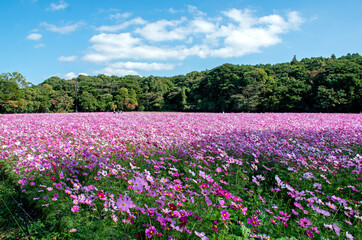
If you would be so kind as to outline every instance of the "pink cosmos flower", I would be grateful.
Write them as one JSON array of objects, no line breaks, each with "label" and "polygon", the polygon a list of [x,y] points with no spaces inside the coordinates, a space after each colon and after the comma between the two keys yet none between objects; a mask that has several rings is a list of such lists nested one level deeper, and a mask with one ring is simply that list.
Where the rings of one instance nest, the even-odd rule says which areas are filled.
[{"label": "pink cosmos flower", "polygon": [[311,230],[306,230],[306,233],[308,237],[312,238],[314,236],[313,232],[309,231]]},{"label": "pink cosmos flower", "polygon": [[332,225],[328,224],[325,224],[324,222],[324,227],[327,228],[329,228],[330,230],[334,230],[333,229]]},{"label": "pink cosmos flower", "polygon": [[293,204],[301,210],[303,210],[303,208],[301,204],[297,202],[296,202]]},{"label": "pink cosmos flower", "polygon": [[245,208],[241,208],[243,216],[244,215],[246,215],[247,207],[243,207]]},{"label": "pink cosmos flower", "polygon": [[79,206],[78,205],[74,205],[71,209],[72,212],[74,213],[78,211],[79,211]]},{"label": "pink cosmos flower", "polygon": [[347,230],[346,235],[347,239],[349,240],[353,240],[354,238]]},{"label": "pink cosmos flower", "polygon": [[225,220],[229,219],[230,215],[230,213],[225,209],[220,212],[223,220]]},{"label": "pink cosmos flower", "polygon": [[218,222],[217,221],[213,221],[212,226],[212,230],[216,231],[214,232],[217,233],[218,233]]},{"label": "pink cosmos flower", "polygon": [[206,237],[204,232],[199,232],[195,231],[195,234],[203,240],[208,240],[208,237]]},{"label": "pink cosmos flower", "polygon": [[265,207],[265,211],[271,214],[274,214],[272,211],[266,208]]},{"label": "pink cosmos flower", "polygon": [[226,190],[224,188],[221,192],[222,196],[223,196],[227,199],[230,199],[231,198],[231,194]]},{"label": "pink cosmos flower", "polygon": [[224,206],[225,202],[222,198],[221,200],[220,198],[219,203],[221,206],[221,207],[225,208],[228,206]]},{"label": "pink cosmos flower", "polygon": [[292,208],[292,213],[295,215],[299,215],[299,213],[293,209]]},{"label": "pink cosmos flower", "polygon": [[261,221],[261,219],[260,221],[256,215],[251,216],[253,217],[247,219],[247,223],[253,226],[259,226]]},{"label": "pink cosmos flower", "polygon": [[133,185],[132,185],[134,190],[136,191],[143,190],[143,186],[145,185],[145,181],[141,178],[140,177],[136,177],[133,183]]},{"label": "pink cosmos flower", "polygon": [[350,220],[345,220],[346,223],[350,225],[353,225],[352,222],[348,221]]},{"label": "pink cosmos flower", "polygon": [[339,237],[340,235],[340,229],[334,222],[333,225],[332,224],[334,230]]},{"label": "pink cosmos flower", "polygon": [[102,200],[106,200],[105,195],[101,192],[97,192],[97,197]]},{"label": "pink cosmos flower", "polygon": [[317,227],[312,227],[312,229],[315,233],[319,233],[320,232]]},{"label": "pink cosmos flower", "polygon": [[133,203],[133,202],[130,197],[126,196],[124,198],[120,197],[116,203],[117,208],[122,211],[129,211],[130,208],[134,208],[136,206]]},{"label": "pink cosmos flower", "polygon": [[157,233],[157,229],[153,226],[149,227],[149,228],[145,230],[145,233],[147,238],[151,238],[153,236],[151,235],[156,235]]},{"label": "pink cosmos flower", "polygon": [[282,211],[279,211],[279,214],[287,218],[290,218],[292,216],[290,215],[289,215],[286,213]]},{"label": "pink cosmos flower", "polygon": [[270,219],[270,220],[273,224],[277,225],[277,223],[275,219]]},{"label": "pink cosmos flower", "polygon": [[310,220],[305,218],[301,218],[299,222],[299,225],[304,228],[307,228],[311,225],[311,221]]}]

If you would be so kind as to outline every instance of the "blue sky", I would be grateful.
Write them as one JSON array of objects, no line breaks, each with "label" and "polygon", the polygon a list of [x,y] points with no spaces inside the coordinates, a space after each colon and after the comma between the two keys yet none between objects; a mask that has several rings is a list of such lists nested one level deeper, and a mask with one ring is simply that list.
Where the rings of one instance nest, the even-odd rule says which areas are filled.
[{"label": "blue sky", "polygon": [[173,76],[190,72],[211,69],[224,63],[243,64],[272,64],[291,61],[295,54],[299,60],[306,57],[329,57],[333,52],[337,57],[351,53],[361,53],[362,27],[362,0],[305,0],[301,1],[239,0],[195,0],[191,1],[171,0],[135,0],[131,1],[113,0],[0,0],[0,27],[1,31],[0,44],[0,73],[17,71],[23,74],[30,83],[37,84],[52,76],[70,79],[80,74],[89,75],[105,74],[122,76],[130,74],[162,76]]}]

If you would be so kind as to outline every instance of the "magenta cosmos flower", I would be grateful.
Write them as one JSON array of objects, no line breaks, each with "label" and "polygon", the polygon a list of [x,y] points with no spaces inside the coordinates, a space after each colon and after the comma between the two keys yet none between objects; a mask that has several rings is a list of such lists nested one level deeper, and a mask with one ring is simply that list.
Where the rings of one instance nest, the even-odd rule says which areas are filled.
[{"label": "magenta cosmos flower", "polygon": [[153,226],[149,227],[149,228],[145,230],[145,235],[146,233],[147,238],[151,238],[153,236],[151,235],[156,235],[157,233],[157,229]]},{"label": "magenta cosmos flower", "polygon": [[314,235],[310,230],[306,230],[306,235],[307,233],[308,237],[312,238]]},{"label": "magenta cosmos flower", "polygon": [[220,212],[223,220],[225,220],[229,219],[230,215],[230,213],[226,210],[225,209]]},{"label": "magenta cosmos flower", "polygon": [[261,219],[260,221],[256,215],[251,216],[253,217],[247,219],[247,223],[253,226],[259,226],[261,221]]},{"label": "magenta cosmos flower", "polygon": [[212,230],[214,230],[217,234],[218,232],[218,223],[215,219],[212,224]]},{"label": "magenta cosmos flower", "polygon": [[169,208],[173,211],[176,211],[177,210],[177,206],[176,205],[172,203],[168,203]]},{"label": "magenta cosmos flower", "polygon": [[310,220],[305,218],[301,218],[299,222],[299,225],[304,228],[307,228],[311,225],[311,221]]}]

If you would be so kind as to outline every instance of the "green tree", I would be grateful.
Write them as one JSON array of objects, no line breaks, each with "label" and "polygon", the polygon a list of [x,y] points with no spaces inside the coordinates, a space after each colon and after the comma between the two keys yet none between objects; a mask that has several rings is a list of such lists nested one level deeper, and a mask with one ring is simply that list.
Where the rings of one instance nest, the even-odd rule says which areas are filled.
[{"label": "green tree", "polygon": [[117,107],[118,110],[122,110],[123,111],[127,109],[127,105],[129,101],[129,97],[128,90],[127,88],[121,88],[117,90],[117,93],[114,98],[116,103]]},{"label": "green tree", "polygon": [[81,108],[81,111],[87,112],[91,112],[96,111],[98,106],[97,101],[97,99],[90,93],[86,91],[85,91],[80,95],[79,100],[79,104]]}]

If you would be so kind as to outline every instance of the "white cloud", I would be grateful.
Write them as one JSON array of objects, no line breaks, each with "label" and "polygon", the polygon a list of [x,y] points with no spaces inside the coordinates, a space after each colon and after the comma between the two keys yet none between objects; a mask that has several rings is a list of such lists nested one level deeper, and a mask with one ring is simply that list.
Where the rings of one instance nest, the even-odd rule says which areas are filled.
[{"label": "white cloud", "polygon": [[79,28],[85,25],[85,23],[81,21],[73,24],[60,27],[57,26],[52,24],[49,24],[45,22],[41,23],[40,25],[46,28],[48,31],[55,32],[59,33],[64,34],[70,33],[75,31]]},{"label": "white cloud", "polygon": [[58,59],[58,61],[63,62],[70,62],[74,61],[77,57],[78,56],[67,56],[69,57],[64,56],[60,56]]},{"label": "white cloud", "polygon": [[195,19],[191,21],[189,25],[189,31],[192,33],[210,33],[215,31],[216,27],[214,23],[206,21],[207,20],[199,19]]},{"label": "white cloud", "polygon": [[[90,42],[92,44],[87,53],[82,59],[85,61],[108,64],[106,68],[102,71],[115,72],[121,72],[128,69],[142,69],[142,67],[154,70],[149,63],[123,62],[118,63],[112,66],[112,61],[120,59],[151,60],[150,59],[160,60],[175,59],[182,60],[189,56],[196,56],[201,58],[212,57],[220,57],[224,58],[235,57],[240,57],[252,53],[260,52],[263,48],[272,46],[282,42],[282,35],[292,30],[296,30],[304,22],[297,12],[290,12],[284,17],[276,14],[258,17],[250,10],[246,9],[231,9],[227,11],[223,11],[219,17],[215,18],[210,18],[193,6],[189,6],[189,11],[195,15],[194,18],[190,19],[183,17],[177,20],[171,20],[163,19],[153,22],[146,23],[143,19],[138,23],[145,25],[132,31],[115,34],[101,33],[91,37]],[[134,19],[119,25],[111,26],[100,26],[98,30],[115,32],[124,29],[131,24],[135,24]],[[154,65],[154,67],[163,65]],[[167,45],[162,43],[167,42]]]},{"label": "white cloud", "polygon": [[74,72],[70,72],[64,75],[64,79],[68,80],[71,79],[78,77],[77,76]]},{"label": "white cloud", "polygon": [[188,11],[191,13],[201,16],[206,16],[206,13],[202,12],[203,11],[198,10],[196,6],[189,5],[188,7]]},{"label": "white cloud", "polygon": [[128,12],[124,12],[126,13],[118,13],[112,14],[109,16],[111,20],[116,20],[130,17],[132,14]]},{"label": "white cloud", "polygon": [[120,24],[114,25],[104,25],[97,28],[96,29],[96,30],[104,32],[116,32],[124,29],[132,25],[142,25],[148,22],[139,17],[134,19],[133,19],[129,21],[124,22]]},{"label": "white cloud", "polygon": [[133,70],[121,69],[109,67],[105,67],[104,69],[98,70],[93,73],[98,74],[104,74],[109,76],[114,75],[120,76],[131,75],[139,75],[139,73]]},{"label": "white cloud", "polygon": [[130,33],[108,34],[103,33],[94,36],[89,40],[94,44],[91,48],[91,52],[87,54],[83,57],[83,60],[93,62],[105,62],[117,59],[124,59],[128,58],[133,59],[159,59],[159,60],[172,58],[177,59],[184,59],[184,54],[179,53],[184,49],[161,47],[144,44],[140,38],[136,38],[132,37]]},{"label": "white cloud", "polygon": [[151,23],[148,24],[142,28],[136,29],[135,32],[141,35],[145,38],[152,41],[165,41],[182,40],[186,38],[187,37],[187,33],[185,28],[181,27],[178,27],[184,22],[188,20],[185,18],[183,18],[179,20],[161,20]]},{"label": "white cloud", "polygon": [[49,10],[50,10],[54,11],[66,9],[69,5],[64,1],[60,0],[62,1],[60,1],[56,4],[57,3],[51,3],[50,8],[46,9]]},{"label": "white cloud", "polygon": [[184,10],[179,10],[173,9],[172,7],[168,9],[168,13],[169,12],[173,14],[181,12],[184,12]]},{"label": "white cloud", "polygon": [[63,75],[61,74],[55,74],[55,76],[63,76],[64,79],[69,80],[77,77],[81,75],[88,76],[88,74],[86,73],[81,73],[75,74],[74,72],[70,72]]},{"label": "white cloud", "polygon": [[222,12],[223,14],[238,23],[239,27],[245,29],[245,28],[249,28],[254,24],[258,21],[257,20],[256,18],[252,16],[252,12],[248,9],[240,10],[233,8],[235,9],[230,9],[232,10]]},{"label": "white cloud", "polygon": [[304,19],[303,18],[299,16],[298,12],[294,11],[292,11],[288,13],[288,21],[291,27],[291,28],[295,29],[299,29],[300,25],[304,22]]},{"label": "white cloud", "polygon": [[27,39],[32,40],[40,40],[42,37],[42,35],[38,33],[31,33],[33,34],[29,34],[27,37]]},{"label": "white cloud", "polygon": [[36,48],[40,48],[45,47],[45,44],[41,43],[34,46]]},{"label": "white cloud", "polygon": [[156,63],[156,62],[151,63],[139,62],[115,62],[117,63],[110,64],[109,67],[116,69],[138,69],[147,71],[158,70],[169,70],[173,69],[175,65],[173,64]]}]

